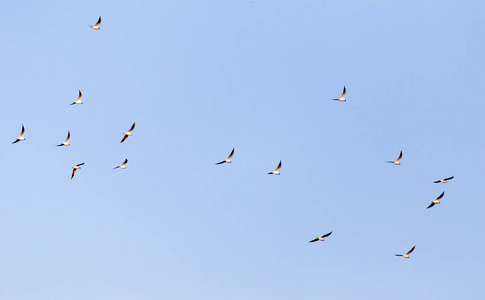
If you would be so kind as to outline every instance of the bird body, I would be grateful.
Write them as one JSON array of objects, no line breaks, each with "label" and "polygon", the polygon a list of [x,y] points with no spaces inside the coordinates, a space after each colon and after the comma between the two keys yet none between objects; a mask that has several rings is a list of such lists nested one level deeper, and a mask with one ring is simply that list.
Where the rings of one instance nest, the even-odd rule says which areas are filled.
[{"label": "bird body", "polygon": [[220,162],[216,163],[217,164],[230,163],[232,162],[231,159],[234,154],[235,148],[233,148],[232,151],[228,157],[228,158]]},{"label": "bird body", "polygon": [[280,170],[282,165],[282,161],[280,160],[279,164],[275,170],[276,171],[269,172],[268,174],[280,175],[279,169]]},{"label": "bird body", "polygon": [[25,139],[24,137],[25,133],[25,128],[23,124],[22,123],[22,127],[20,136],[16,138],[17,139],[13,142],[12,143],[12,144],[16,143],[20,141],[24,141]]},{"label": "bird body", "polygon": [[79,94],[77,100],[71,103],[70,105],[79,104],[83,104],[82,99],[83,95],[82,97],[82,93],[79,89]]},{"label": "bird body", "polygon": [[403,255],[399,254],[395,254],[395,256],[400,256],[404,258],[409,258],[410,253],[412,253],[414,251],[415,247],[414,245],[412,248],[412,249],[405,254]]}]

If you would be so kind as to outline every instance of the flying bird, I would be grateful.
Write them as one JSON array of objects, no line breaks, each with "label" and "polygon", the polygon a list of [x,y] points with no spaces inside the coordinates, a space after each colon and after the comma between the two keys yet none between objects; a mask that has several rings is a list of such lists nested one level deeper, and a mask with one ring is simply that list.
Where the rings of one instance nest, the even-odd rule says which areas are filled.
[{"label": "flying bird", "polygon": [[230,154],[227,159],[224,160],[215,164],[218,164],[216,165],[226,163],[231,163],[231,158],[234,154],[235,148],[233,148]]},{"label": "flying bird", "polygon": [[336,99],[332,99],[332,100],[336,100],[339,101],[344,102],[346,101],[345,97],[346,93],[346,87],[344,86],[342,94],[340,98]]},{"label": "flying bird", "polygon": [[83,96],[82,97],[82,93],[79,89],[79,94],[78,99],[70,104],[70,105],[79,104],[83,104],[82,100],[81,100]]},{"label": "flying bird", "polygon": [[399,156],[397,160],[395,161],[386,161],[386,162],[395,164],[396,165],[400,165],[400,161],[402,157],[402,151],[401,151]]},{"label": "flying bird", "polygon": [[68,129],[68,134],[66,139],[65,141],[58,145],[55,146],[70,146],[69,142],[70,138],[70,132]]},{"label": "flying bird", "polygon": [[318,237],[308,242],[311,242],[309,243],[319,241],[324,241],[324,237],[325,238],[329,236],[333,233],[331,232],[329,233],[328,233],[320,237]]},{"label": "flying bird", "polygon": [[415,248],[415,247],[414,245],[410,251],[409,251],[404,255],[399,254],[395,254],[395,256],[401,256],[405,258],[409,258],[409,254],[413,252]]},{"label": "flying bird", "polygon": [[80,166],[84,165],[84,163],[79,163],[81,164],[78,164],[72,167],[73,169],[71,177],[71,181],[72,180],[76,173],[79,168],[80,170]]},{"label": "flying bird", "polygon": [[276,171],[269,172],[268,174],[280,175],[279,169],[280,170],[282,165],[282,161],[280,160],[279,164],[275,170]]},{"label": "flying bird", "polygon": [[16,138],[17,139],[13,142],[12,143],[12,144],[16,143],[20,141],[24,141],[25,140],[24,136],[25,132],[25,128],[23,124],[22,123],[22,127],[20,136]]},{"label": "flying bird", "polygon": [[429,206],[426,208],[428,209],[432,207],[436,204],[439,204],[440,203],[440,199],[444,196],[445,192],[444,191],[441,195],[436,198],[436,200],[433,200]]},{"label": "flying bird", "polygon": [[451,177],[447,177],[449,178],[441,179],[433,182],[436,183],[445,183],[449,180],[453,179],[455,177],[453,176]]},{"label": "flying bird", "polygon": [[132,136],[132,133],[131,133],[135,128],[135,123],[133,123],[133,124],[129,131],[125,132],[124,131],[124,136],[120,143],[122,143],[129,137],[127,136]]},{"label": "flying bird", "polygon": [[99,26],[101,23],[101,16],[100,16],[97,22],[94,26],[89,26],[93,29],[98,30],[100,29]]},{"label": "flying bird", "polygon": [[122,169],[126,169],[127,168],[126,165],[128,163],[128,159],[124,159],[126,160],[122,163],[123,164],[114,168],[114,169],[118,168]]}]

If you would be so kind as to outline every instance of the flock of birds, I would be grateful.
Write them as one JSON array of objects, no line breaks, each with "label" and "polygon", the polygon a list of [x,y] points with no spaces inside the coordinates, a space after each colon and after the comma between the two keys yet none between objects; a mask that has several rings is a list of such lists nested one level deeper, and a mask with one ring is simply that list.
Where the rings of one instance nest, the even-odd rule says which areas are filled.
[{"label": "flock of birds", "polygon": [[[124,135],[120,143],[125,142],[135,129],[135,123],[133,123],[130,129],[122,134]],[[234,147],[228,157],[224,160],[215,164],[218,165],[226,163],[232,163],[231,159],[234,155],[236,149]],[[20,135],[12,144],[17,143],[21,141],[25,141],[25,127],[22,123],[22,127]],[[72,167],[71,181],[74,178],[77,172],[85,163],[80,163]],[[426,208],[428,209],[439,203],[445,193],[444,191]],[[330,232],[326,234],[309,241],[311,243],[319,241],[324,241],[324,239],[330,236],[333,232]],[[55,146],[70,146],[69,142],[71,137],[70,131],[68,130],[67,138],[61,143]],[[281,175],[280,170],[282,166],[282,162],[281,159],[275,170],[268,173],[274,175]],[[70,105],[78,105],[83,104],[82,99],[83,95],[79,89],[79,94],[77,100],[72,102]],[[405,254],[395,254],[395,256],[399,256],[405,258],[409,258],[409,256],[415,249],[415,245]],[[331,99],[336,101],[345,102],[346,88],[344,85],[343,91],[340,98]],[[401,150],[399,157],[394,161],[386,161],[387,163],[391,163],[395,165],[399,165],[403,155]],[[115,167],[114,169],[127,169],[128,158],[120,165]],[[99,30],[102,19],[101,20],[101,15],[95,25],[89,27],[95,30]],[[433,183],[445,183],[455,177],[453,176],[438,180]]]}]

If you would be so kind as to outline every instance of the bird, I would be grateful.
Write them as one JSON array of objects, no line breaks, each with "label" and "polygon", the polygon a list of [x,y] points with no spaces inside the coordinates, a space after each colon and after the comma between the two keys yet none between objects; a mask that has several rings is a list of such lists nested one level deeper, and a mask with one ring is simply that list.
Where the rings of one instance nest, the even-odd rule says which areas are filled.
[{"label": "bird", "polygon": [[443,193],[439,196],[435,199],[437,200],[433,200],[429,206],[426,208],[428,209],[432,207],[436,204],[439,204],[440,203],[440,199],[444,196],[445,192],[443,190]]},{"label": "bird", "polygon": [[346,101],[345,97],[346,93],[346,87],[344,86],[342,94],[340,98],[336,99],[332,99],[332,100],[336,100],[339,101],[344,102]]},{"label": "bird", "polygon": [[415,248],[415,246],[413,246],[411,250],[406,253],[405,255],[399,254],[395,254],[395,256],[401,256],[405,258],[409,258],[409,254],[413,252]]},{"label": "bird", "polygon": [[386,161],[386,162],[395,164],[396,165],[400,165],[400,161],[402,157],[402,151],[401,151],[399,156],[397,160],[395,161]]},{"label": "bird", "polygon": [[227,159],[224,160],[215,164],[218,164],[216,165],[226,163],[231,163],[231,161],[232,163],[231,158],[234,154],[235,148],[233,148],[230,154]]},{"label": "bird", "polygon": [[70,104],[70,105],[79,104],[83,104],[82,100],[81,100],[83,96],[82,97],[82,93],[79,89],[79,94],[78,99]]},{"label": "bird", "polygon": [[331,235],[333,231],[331,232],[326,234],[320,237],[318,237],[308,242],[310,242],[310,243],[318,241],[324,241],[324,237],[325,238]]},{"label": "bird", "polygon": [[80,166],[84,165],[84,163],[79,163],[81,164],[78,164],[72,167],[73,169],[71,177],[71,181],[72,180],[76,173],[79,168],[80,170]]},{"label": "bird", "polygon": [[132,127],[126,132],[124,132],[124,136],[120,143],[122,143],[129,137],[127,136],[132,136],[132,133],[131,133],[135,128],[135,123],[133,123]]},{"label": "bird", "polygon": [[282,165],[282,161],[280,160],[279,164],[275,170],[276,171],[269,172],[268,174],[280,175],[279,169],[280,170]]},{"label": "bird", "polygon": [[68,134],[66,139],[65,141],[58,145],[55,146],[70,146],[69,142],[70,138],[70,132],[68,129]]},{"label": "bird", "polygon": [[445,183],[449,180],[453,179],[455,177],[453,176],[451,177],[447,177],[449,178],[441,179],[433,182],[436,183]]},{"label": "bird", "polygon": [[25,128],[23,124],[22,123],[22,127],[20,136],[16,138],[17,139],[13,142],[12,143],[12,144],[16,143],[20,141],[24,141],[25,140],[24,136],[25,132]]},{"label": "bird", "polygon": [[99,26],[101,23],[101,16],[100,16],[97,22],[94,26],[92,26],[88,25],[93,29],[98,30],[100,29]]},{"label": "bird", "polygon": [[128,163],[128,159],[124,159],[126,160],[122,163],[123,164],[114,168],[114,169],[118,168],[122,169],[126,169],[127,168],[126,165]]}]

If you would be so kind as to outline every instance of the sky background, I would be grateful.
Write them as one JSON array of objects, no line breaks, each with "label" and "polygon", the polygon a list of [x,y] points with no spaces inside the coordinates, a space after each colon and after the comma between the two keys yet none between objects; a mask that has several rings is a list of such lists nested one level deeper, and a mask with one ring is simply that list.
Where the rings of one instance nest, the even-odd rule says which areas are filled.
[{"label": "sky background", "polygon": [[[145,299],[479,299],[485,296],[483,169],[484,138],[484,4],[479,1],[180,1],[6,1],[0,12],[1,57],[0,164],[0,298],[12,300]],[[27,141],[12,145],[25,123]],[[134,121],[137,128],[124,144],[119,142]],[[65,140],[67,130],[71,130],[71,147],[53,147]],[[429,203],[445,190],[441,204],[427,210]],[[308,240],[333,231],[324,242],[308,244]],[[228,156],[234,146],[233,164],[214,165]],[[339,97],[345,84],[348,90],[345,103],[330,100]],[[281,176],[266,175],[282,160]],[[434,180],[455,175],[455,179],[445,184],[433,184]],[[404,253],[417,245],[409,260],[393,256]],[[86,162],[71,181],[72,165]],[[81,89],[84,105],[69,106],[76,98]],[[396,159],[402,149],[401,167],[384,162]],[[99,31],[90,29],[101,15],[103,20]],[[128,158],[127,170],[112,169]]]}]

